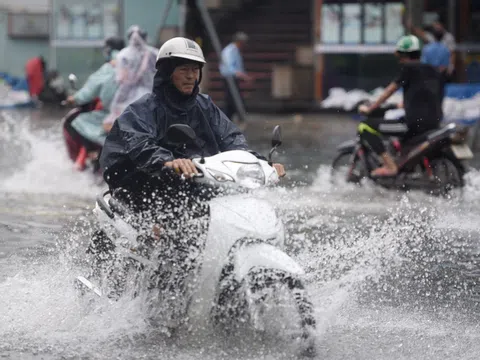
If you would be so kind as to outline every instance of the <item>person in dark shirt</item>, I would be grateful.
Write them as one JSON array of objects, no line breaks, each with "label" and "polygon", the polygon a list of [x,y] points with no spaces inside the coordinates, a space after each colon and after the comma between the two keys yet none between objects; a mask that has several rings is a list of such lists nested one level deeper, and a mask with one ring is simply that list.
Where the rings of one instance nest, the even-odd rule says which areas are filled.
[{"label": "person in dark shirt", "polygon": [[372,171],[372,176],[395,176],[398,171],[397,165],[384,146],[381,135],[385,135],[401,137],[404,141],[438,127],[442,118],[442,91],[443,85],[439,72],[431,65],[420,62],[421,52],[419,39],[412,35],[402,37],[398,42],[396,50],[401,66],[400,75],[385,90],[375,103],[369,106],[363,104],[359,108],[360,112],[367,115],[376,109],[400,88],[403,88],[405,114],[404,118],[397,120],[369,119],[359,124],[359,134],[383,160],[385,165]]}]

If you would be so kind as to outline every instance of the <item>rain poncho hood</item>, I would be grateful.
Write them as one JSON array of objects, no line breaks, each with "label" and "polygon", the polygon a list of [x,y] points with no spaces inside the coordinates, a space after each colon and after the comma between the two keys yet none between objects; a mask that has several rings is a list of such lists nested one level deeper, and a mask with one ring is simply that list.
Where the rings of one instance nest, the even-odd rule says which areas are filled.
[{"label": "rain poncho hood", "polygon": [[153,84],[153,78],[155,71],[155,65],[156,55],[141,36],[139,29],[134,29],[129,39],[129,44],[117,54],[115,67],[116,73],[116,80],[118,84],[118,89],[112,102],[110,110],[111,115],[104,121],[111,124],[122,112],[128,105],[151,91]]},{"label": "rain poncho hood", "polygon": [[[106,140],[100,158],[101,165],[104,170],[104,178],[111,188],[120,187],[133,181],[136,176],[154,175],[162,169],[164,163],[179,158],[189,158],[200,155],[209,156],[225,151],[239,149],[247,150],[248,146],[244,136],[240,131],[220,110],[208,96],[198,93],[198,85],[191,95],[186,96],[179,92],[170,81],[170,76],[174,69],[182,60],[169,59],[160,62],[157,66],[158,70],[155,75],[154,80],[153,92],[130,104],[115,122]],[[187,145],[180,149],[170,144],[165,136],[168,127],[173,124],[187,124],[194,130],[197,136],[197,145]]]}]

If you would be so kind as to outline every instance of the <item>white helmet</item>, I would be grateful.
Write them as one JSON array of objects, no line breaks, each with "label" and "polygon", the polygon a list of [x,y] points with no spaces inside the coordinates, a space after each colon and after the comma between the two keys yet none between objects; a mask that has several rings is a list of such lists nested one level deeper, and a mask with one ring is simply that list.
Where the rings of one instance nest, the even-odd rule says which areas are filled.
[{"label": "white helmet", "polygon": [[157,63],[161,60],[171,58],[181,58],[190,60],[204,64],[206,63],[202,50],[198,44],[192,40],[186,38],[180,37],[176,37],[169,40],[162,45],[159,51],[156,59]]}]

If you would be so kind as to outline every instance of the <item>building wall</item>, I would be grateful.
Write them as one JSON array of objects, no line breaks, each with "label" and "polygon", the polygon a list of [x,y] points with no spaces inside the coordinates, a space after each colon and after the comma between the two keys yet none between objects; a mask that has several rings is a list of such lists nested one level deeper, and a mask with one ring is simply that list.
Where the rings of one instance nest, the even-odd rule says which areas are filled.
[{"label": "building wall", "polygon": [[[148,31],[148,42],[155,47],[157,41],[158,26],[161,21],[162,15],[165,9],[166,0],[142,0],[141,2],[137,0],[124,0],[123,7],[124,20],[123,27],[125,31],[132,25],[136,24]],[[89,75],[99,68],[104,61],[102,54],[101,48],[57,48],[52,50],[56,60],[56,68],[64,75],[71,73],[75,73],[82,84]],[[173,26],[178,24],[178,9],[177,2],[174,1],[170,10],[165,26]]]},{"label": "building wall", "polygon": [[[10,39],[8,35],[8,9],[23,10],[30,7],[12,7],[13,1],[2,0],[3,10],[0,5],[0,71],[9,73],[16,76],[24,76],[24,64],[29,58],[40,55],[44,56],[48,63],[56,67],[64,76],[71,72],[76,73],[80,80],[83,81],[102,64],[103,60],[100,48],[50,48],[49,40],[34,40]],[[166,0],[124,0],[124,22],[123,26],[125,30],[132,24],[139,25],[147,30],[149,43],[156,46],[158,34],[158,26],[165,8]],[[173,1],[165,26],[177,26],[179,13],[177,1]]]},{"label": "building wall", "polygon": [[6,8],[21,11],[25,10],[32,11],[44,11],[48,10],[50,0],[0,0],[0,8]]},{"label": "building wall", "polygon": [[[378,86],[385,86],[392,78],[398,70],[396,60],[392,55],[394,48],[394,43],[389,43],[377,45],[361,44],[350,46],[341,42],[328,44],[323,41],[322,29],[328,32],[329,27],[322,28],[322,10],[324,5],[341,5],[355,3],[348,0],[313,0],[315,5],[314,31],[316,37],[314,46],[316,75],[315,80],[315,97],[319,102],[327,96],[330,89],[337,86],[349,89],[360,88],[370,91]],[[480,75],[480,0],[383,0],[384,4],[399,2],[403,2],[405,6],[405,15],[411,19],[416,26],[424,26],[430,24],[433,18],[440,20],[455,37],[457,42],[455,55],[456,61],[455,82],[479,82]],[[356,4],[369,4],[375,1],[363,1]]]},{"label": "building wall", "polygon": [[8,10],[0,10],[0,71],[7,72],[16,76],[24,76],[24,65],[28,59],[36,56],[43,55],[48,61],[49,53],[49,44],[48,40],[34,40],[10,39],[8,35]]},{"label": "building wall", "polygon": [[[157,45],[158,26],[161,21],[167,1],[165,0],[144,0],[140,1],[136,0],[124,0],[124,19],[125,31],[130,25],[137,24],[148,31],[148,42],[153,46]],[[174,26],[178,25],[179,16],[178,1],[173,1],[165,26]]]}]

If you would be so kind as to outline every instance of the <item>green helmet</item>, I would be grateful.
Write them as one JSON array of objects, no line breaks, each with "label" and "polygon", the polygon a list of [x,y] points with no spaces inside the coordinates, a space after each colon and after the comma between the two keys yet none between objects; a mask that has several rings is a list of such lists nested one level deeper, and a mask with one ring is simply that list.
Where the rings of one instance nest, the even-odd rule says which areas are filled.
[{"label": "green helmet", "polygon": [[397,42],[396,47],[396,51],[404,53],[409,53],[417,51],[420,51],[420,42],[418,38],[416,36],[412,35],[406,35],[408,36],[404,36]]}]

